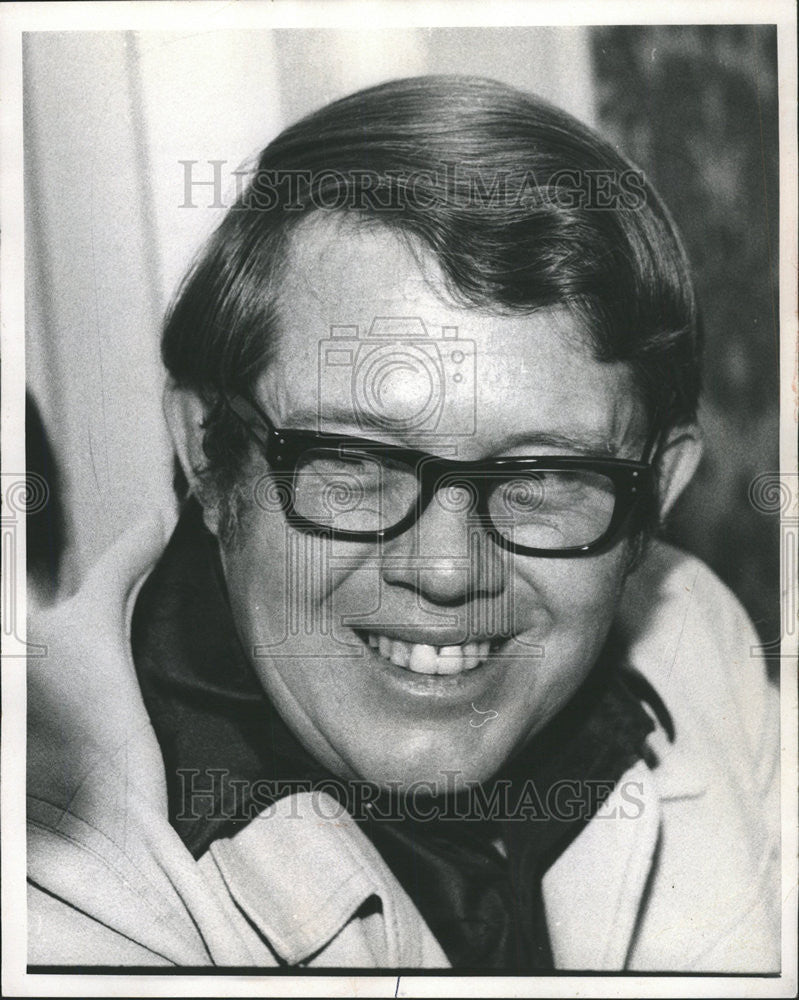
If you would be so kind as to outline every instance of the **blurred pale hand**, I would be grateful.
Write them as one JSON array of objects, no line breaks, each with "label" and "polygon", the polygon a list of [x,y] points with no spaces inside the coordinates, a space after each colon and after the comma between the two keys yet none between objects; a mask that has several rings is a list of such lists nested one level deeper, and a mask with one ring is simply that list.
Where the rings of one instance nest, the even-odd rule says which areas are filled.
[{"label": "blurred pale hand", "polygon": [[131,732],[132,720],[142,717],[130,707],[141,700],[130,649],[129,624],[133,601],[141,583],[162,552],[173,526],[159,515],[128,530],[95,564],[77,593],[68,600],[46,608],[32,608],[29,614],[27,641],[45,646],[46,655],[28,660],[28,786],[58,802],[62,791],[74,786],[76,770],[85,775],[96,767],[107,766],[109,746],[138,758],[131,771],[152,795],[160,799],[163,793],[162,764],[154,733]]}]

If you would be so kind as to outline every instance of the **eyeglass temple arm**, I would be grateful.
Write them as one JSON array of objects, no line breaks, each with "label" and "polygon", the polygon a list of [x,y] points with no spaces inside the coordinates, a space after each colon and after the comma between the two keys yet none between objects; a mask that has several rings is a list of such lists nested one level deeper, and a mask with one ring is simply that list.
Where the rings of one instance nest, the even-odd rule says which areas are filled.
[{"label": "eyeglass temple arm", "polygon": [[[241,396],[237,395],[230,397],[222,393],[222,399],[231,410],[242,422],[252,438],[264,448],[268,448],[270,443],[269,437],[275,433],[275,429],[268,417],[255,403],[247,400]],[[267,436],[261,436],[256,429],[260,424],[267,431]]]}]

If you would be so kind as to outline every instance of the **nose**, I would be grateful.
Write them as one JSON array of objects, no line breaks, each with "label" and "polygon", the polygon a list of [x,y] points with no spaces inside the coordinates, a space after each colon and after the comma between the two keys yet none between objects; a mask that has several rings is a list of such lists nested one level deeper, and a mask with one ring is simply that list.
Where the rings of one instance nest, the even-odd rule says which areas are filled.
[{"label": "nose", "polygon": [[506,585],[506,561],[508,554],[491,540],[489,531],[475,516],[473,498],[466,487],[446,487],[437,491],[416,523],[403,534],[384,545],[382,563],[382,576],[386,583],[413,589],[428,602],[440,605],[457,605],[479,598],[494,598],[503,593]]}]

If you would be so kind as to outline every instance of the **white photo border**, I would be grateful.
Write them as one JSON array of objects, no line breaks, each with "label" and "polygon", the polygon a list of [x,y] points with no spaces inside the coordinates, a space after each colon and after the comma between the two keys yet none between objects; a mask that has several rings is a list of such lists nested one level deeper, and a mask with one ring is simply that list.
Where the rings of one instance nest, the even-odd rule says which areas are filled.
[{"label": "white photo border", "polygon": [[[23,31],[181,30],[212,31],[227,28],[341,28],[361,26],[366,16],[372,28],[386,30],[419,26],[595,25],[602,24],[777,24],[778,35],[780,138],[780,474],[796,476],[797,390],[797,119],[796,11],[791,0],[657,0],[644,6],[631,0],[574,0],[565,5],[548,2],[416,2],[412,0],[357,2],[196,2],[173,2],[7,3],[0,8],[0,149],[3,242],[0,275],[2,290],[2,468],[4,477],[25,469],[24,408],[25,366],[21,36]],[[4,996],[384,996],[445,997],[464,996],[655,997],[796,996],[797,986],[797,730],[796,639],[783,628],[781,675],[783,867],[782,973],[778,976],[546,975],[535,977],[432,975],[306,975],[234,974],[213,970],[213,974],[27,974],[25,964],[27,933],[25,890],[24,790],[26,705],[24,663],[3,632],[2,687],[2,988]],[[13,587],[21,622],[25,620],[25,581],[3,563],[3,588]],[[782,608],[796,608],[796,579],[786,581]],[[18,540],[24,566],[24,530]]]}]

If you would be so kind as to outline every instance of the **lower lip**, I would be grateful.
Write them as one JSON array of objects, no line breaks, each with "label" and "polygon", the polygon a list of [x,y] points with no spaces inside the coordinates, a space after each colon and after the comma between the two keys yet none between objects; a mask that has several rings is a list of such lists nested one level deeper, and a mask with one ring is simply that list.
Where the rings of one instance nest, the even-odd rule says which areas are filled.
[{"label": "lower lip", "polygon": [[455,703],[471,701],[478,698],[496,685],[497,678],[502,668],[501,659],[494,656],[493,649],[487,659],[474,669],[450,675],[416,673],[395,664],[381,655],[377,650],[361,639],[365,648],[370,676],[375,675],[393,692],[430,703],[437,703],[448,706]]}]

